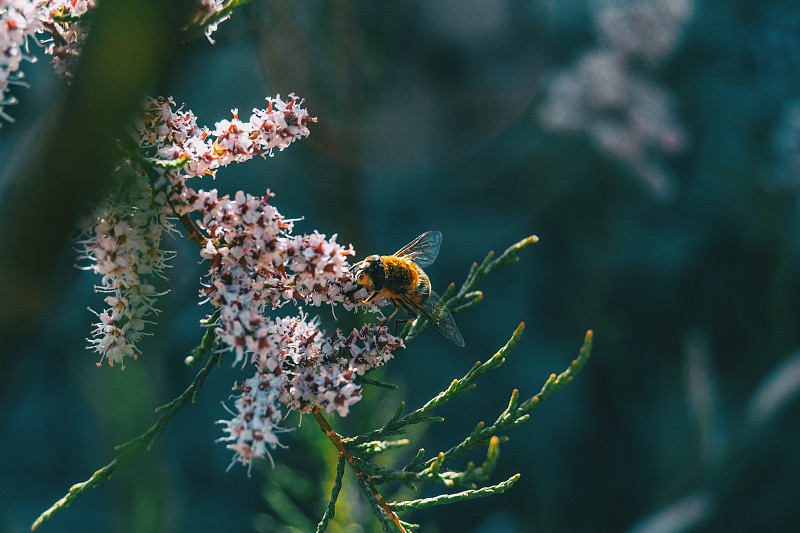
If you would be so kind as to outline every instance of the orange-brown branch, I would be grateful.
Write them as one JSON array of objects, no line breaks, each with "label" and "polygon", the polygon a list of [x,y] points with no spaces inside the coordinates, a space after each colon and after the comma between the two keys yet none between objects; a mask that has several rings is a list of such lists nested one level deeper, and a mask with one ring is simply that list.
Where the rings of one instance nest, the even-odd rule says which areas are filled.
[{"label": "orange-brown branch", "polygon": [[188,237],[194,241],[201,249],[205,247],[207,239],[202,234],[194,223],[187,214],[177,216],[183,226],[188,232]]},{"label": "orange-brown branch", "polygon": [[400,532],[406,533],[406,531],[400,522],[399,518],[389,506],[374,486],[371,481],[369,476],[359,469],[355,462],[355,458],[345,447],[339,435],[331,427],[318,408],[314,408],[312,413],[321,429],[338,450],[340,455],[344,456],[347,461],[353,470],[356,476],[362,477],[383,509],[393,521]]}]

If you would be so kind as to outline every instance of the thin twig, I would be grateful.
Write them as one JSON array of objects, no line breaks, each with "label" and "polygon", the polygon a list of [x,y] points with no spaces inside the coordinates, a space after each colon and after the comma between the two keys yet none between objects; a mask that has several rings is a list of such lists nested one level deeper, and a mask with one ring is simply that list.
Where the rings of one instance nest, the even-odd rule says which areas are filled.
[{"label": "thin twig", "polygon": [[166,404],[157,408],[156,412],[162,413],[156,423],[144,433],[129,441],[115,447],[115,450],[119,452],[118,456],[108,464],[95,472],[88,480],[74,485],[70,488],[68,493],[38,517],[32,525],[31,530],[35,530],[57,512],[70,505],[75,498],[97,486],[104,480],[112,477],[133,452],[144,446],[148,451],[153,447],[169,421],[180,408],[190,400],[194,402],[201,387],[213,367],[221,361],[222,353],[216,352],[211,355],[204,368],[200,370],[188,388],[178,397]]},{"label": "thin twig", "polygon": [[440,417],[431,417],[429,413],[447,401],[474,388],[476,380],[490,370],[499,366],[505,361],[505,356],[513,349],[520,338],[524,329],[524,323],[521,323],[503,348],[502,348],[485,363],[477,362],[463,378],[454,380],[446,390],[440,393],[417,410],[401,418],[404,403],[400,407],[394,417],[381,428],[353,438],[344,439],[344,443],[348,446],[353,446],[376,440],[402,432],[403,428],[409,425],[425,421],[441,421]]},{"label": "thin twig", "polygon": [[520,474],[516,474],[508,479],[495,485],[472,490],[463,491],[458,493],[450,494],[445,494],[434,497],[401,502],[394,502],[389,505],[397,511],[413,509],[419,509],[436,505],[442,505],[482,497],[500,494],[515,484],[521,478]]},{"label": "thin twig", "polygon": [[338,458],[336,475],[331,493],[331,497],[325,512],[317,527],[316,533],[323,533],[327,528],[328,523],[335,516],[335,504],[342,486],[343,475],[346,461],[344,455],[340,454]]},{"label": "thin twig", "polygon": [[481,421],[475,429],[464,441],[417,468],[422,475],[440,467],[442,463],[448,462],[473,449],[484,446],[491,438],[501,432],[516,426],[527,420],[531,411],[555,392],[570,382],[573,378],[582,368],[590,356],[593,339],[593,333],[591,330],[586,333],[584,341],[578,356],[565,371],[558,375],[552,374],[547,380],[539,393],[517,406],[519,394],[517,390],[513,391],[508,407],[497,419],[494,423],[487,427]]},{"label": "thin twig", "polygon": [[388,505],[372,483],[368,475],[364,473],[356,463],[356,459],[347,449],[344,445],[341,438],[332,428],[322,414],[319,408],[315,408],[312,412],[321,429],[334,445],[342,456],[347,460],[353,470],[359,481],[365,484],[369,489],[383,510],[394,523],[400,532],[407,533],[397,516]]},{"label": "thin twig", "polygon": [[[500,256],[495,259],[493,250],[489,252],[481,263],[473,263],[465,280],[458,292],[451,297],[454,291],[454,287],[452,283],[442,295],[442,300],[450,311],[455,314],[475,307],[482,300],[483,294],[475,289],[489,274],[502,267],[509,266],[520,260],[517,256],[520,251],[530,245],[538,242],[538,237],[533,235],[521,240],[506,249]],[[423,318],[419,317],[417,319],[409,322],[400,334],[406,348],[430,327],[430,323]]]}]

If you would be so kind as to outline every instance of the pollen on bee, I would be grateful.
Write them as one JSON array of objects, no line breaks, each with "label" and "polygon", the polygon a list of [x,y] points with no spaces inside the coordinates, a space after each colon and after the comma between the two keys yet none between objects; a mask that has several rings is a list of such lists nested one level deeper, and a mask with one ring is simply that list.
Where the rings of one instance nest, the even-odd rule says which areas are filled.
[{"label": "pollen on bee", "polygon": [[419,267],[413,261],[403,258],[392,256],[385,256],[381,258],[385,270],[387,279],[391,279],[395,280],[402,285],[406,285],[415,286],[419,280]]}]

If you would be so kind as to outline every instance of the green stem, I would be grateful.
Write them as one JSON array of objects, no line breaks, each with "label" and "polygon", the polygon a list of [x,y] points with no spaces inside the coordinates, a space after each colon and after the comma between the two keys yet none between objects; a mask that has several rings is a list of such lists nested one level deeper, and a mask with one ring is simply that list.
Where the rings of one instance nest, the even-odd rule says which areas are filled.
[{"label": "green stem", "polygon": [[212,354],[203,369],[199,371],[190,386],[178,397],[169,403],[157,408],[155,412],[163,412],[155,424],[144,433],[129,441],[115,447],[119,455],[108,464],[98,470],[86,481],[73,485],[67,494],[39,516],[32,525],[31,530],[35,530],[57,512],[68,506],[80,495],[97,486],[103,481],[112,477],[125,462],[133,452],[144,446],[149,450],[154,446],[169,421],[180,408],[189,401],[195,402],[199,390],[213,367],[221,361],[222,354],[218,352]]},{"label": "green stem", "polygon": [[458,493],[440,495],[435,497],[401,502],[396,502],[389,504],[394,510],[399,512],[411,509],[420,509],[437,505],[442,505],[483,497],[500,494],[515,484],[520,479],[520,474],[516,474],[505,481],[493,486],[485,487],[479,489],[463,491]]},{"label": "green stem", "polygon": [[[478,304],[482,299],[482,293],[475,289],[489,274],[502,267],[509,266],[520,260],[517,256],[520,251],[530,245],[539,241],[538,236],[532,235],[514,244],[508,248],[498,257],[494,259],[494,252],[490,251],[481,263],[473,263],[463,284],[456,294],[452,296],[454,288],[452,284],[442,295],[442,300],[450,311],[454,314],[470,309]],[[419,318],[408,323],[401,333],[402,338],[406,348],[428,329],[429,321]]]},{"label": "green stem", "polygon": [[440,393],[420,408],[404,417],[399,416],[402,411],[402,406],[391,420],[380,429],[349,439],[342,439],[347,446],[351,446],[382,439],[383,437],[400,433],[406,426],[426,421],[441,421],[441,418],[428,416],[432,410],[453,398],[462,394],[475,387],[475,382],[488,371],[499,366],[505,361],[505,357],[514,347],[520,338],[524,329],[524,324],[520,324],[504,347],[500,350],[485,363],[478,362],[473,367],[463,378],[454,380],[446,390]]},{"label": "green stem", "polygon": [[344,455],[340,454],[338,458],[336,474],[330,500],[323,516],[317,527],[316,533],[323,533],[327,528],[329,521],[335,516],[335,504],[342,486],[342,482],[345,469],[346,460]]}]

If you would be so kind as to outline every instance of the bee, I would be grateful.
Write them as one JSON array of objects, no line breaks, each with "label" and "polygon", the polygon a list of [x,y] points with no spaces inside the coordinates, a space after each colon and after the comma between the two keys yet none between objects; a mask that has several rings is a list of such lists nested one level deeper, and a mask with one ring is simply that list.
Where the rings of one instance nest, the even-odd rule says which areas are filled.
[{"label": "bee", "polygon": [[430,280],[423,270],[434,262],[438,255],[442,238],[441,231],[427,231],[392,255],[388,256],[371,255],[354,265],[356,286],[367,288],[372,293],[363,301],[367,304],[379,296],[385,297],[396,309],[388,319],[392,319],[399,308],[411,315],[419,314],[426,319],[445,337],[458,346],[464,347],[465,343],[450,312],[441,300],[441,297],[432,290]]}]

